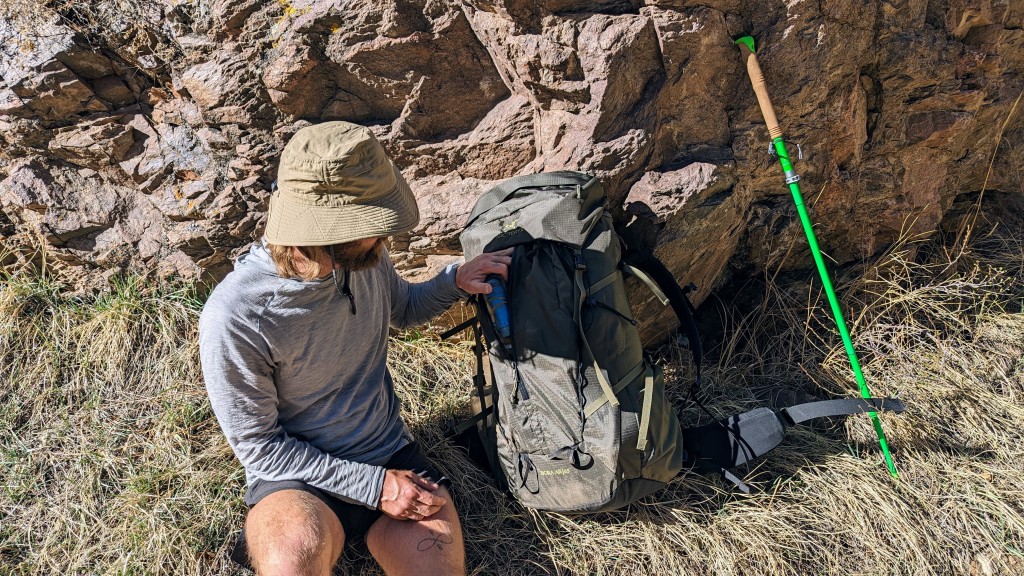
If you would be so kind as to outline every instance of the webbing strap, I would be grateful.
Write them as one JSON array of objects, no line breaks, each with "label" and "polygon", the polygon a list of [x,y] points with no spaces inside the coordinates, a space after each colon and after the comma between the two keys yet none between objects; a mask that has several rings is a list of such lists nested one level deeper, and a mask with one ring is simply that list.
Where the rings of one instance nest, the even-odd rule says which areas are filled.
[{"label": "webbing strap", "polygon": [[654,392],[654,372],[652,368],[648,368],[645,378],[644,397],[642,407],[640,424],[638,433],[637,450],[642,451],[646,450],[648,432],[649,428]]},{"label": "webbing strap", "polygon": [[440,334],[439,337],[442,340],[446,340],[454,335],[463,331],[468,328],[475,326],[478,321],[478,319],[474,316],[450,329]]},{"label": "webbing strap", "polygon": [[608,402],[614,406],[618,406],[619,402],[615,395],[614,391],[604,372],[594,358],[593,353],[587,341],[582,326],[579,331],[583,347],[586,353],[592,360],[591,364],[595,370],[598,380],[603,390]]},{"label": "webbing strap", "polygon": [[[486,402],[485,388],[486,376],[484,370],[485,366],[484,359],[487,356],[481,332],[481,326],[477,321],[470,325],[473,327],[474,341],[473,351],[476,358],[476,373],[472,378],[480,403],[480,409],[481,413],[486,412],[487,403]],[[478,321],[478,317],[473,319]]]},{"label": "webbing strap", "polygon": [[727,469],[723,468],[719,470],[723,477],[734,485],[745,494],[750,494],[752,489],[737,476]]},{"label": "webbing strap", "polygon": [[[629,384],[644,371],[646,365],[645,361],[641,361],[625,376],[617,382],[613,388],[614,393],[617,394]],[[607,398],[603,396],[597,400],[586,408],[585,412],[585,416],[589,418],[599,409],[607,403]]]},{"label": "webbing strap", "polygon": [[867,412],[888,411],[899,413],[905,411],[905,406],[903,402],[897,399],[889,398],[846,398],[805,403],[785,408],[781,411],[788,419],[792,426],[815,418],[850,415]]},{"label": "webbing strap", "polygon": [[[487,390],[491,391],[492,395],[491,402],[492,400],[491,412],[495,408],[493,395],[497,390],[494,383],[494,377],[493,366],[491,362],[490,354],[483,354],[481,360],[483,365],[482,372],[484,384],[484,390],[481,391],[481,406],[482,408],[486,407],[486,400],[483,393]],[[494,425],[489,422],[485,425]]]},{"label": "webbing strap", "polygon": [[451,436],[457,436],[474,427],[479,423],[489,417],[493,412],[493,406],[488,406],[485,409],[465,420],[451,429]]},{"label": "webbing strap", "polygon": [[583,263],[581,250],[576,249],[574,254],[576,263],[575,282],[579,292],[579,301],[575,307],[574,320],[578,328],[581,344],[585,353],[590,359],[607,401],[614,406],[618,406],[619,402],[611,385],[597,361],[586,337],[582,320],[582,306],[587,297],[587,291],[584,276],[585,267]]},{"label": "webbing strap", "polygon": [[629,273],[635,276],[645,283],[663,305],[669,305],[669,299],[654,280],[644,272],[639,269],[624,263],[623,268]]},{"label": "webbing strap", "polygon": [[616,270],[592,285],[589,290],[589,295],[592,296],[601,290],[614,283],[621,273],[617,268]]},{"label": "webbing strap", "polygon": [[628,253],[624,256],[625,262],[629,262],[629,270],[642,270],[661,290],[661,294],[667,296],[668,302],[672,307],[686,335],[696,371],[696,376],[694,384],[694,392],[699,386],[703,355],[699,332],[694,319],[694,310],[686,296],[687,291],[681,288],[665,265],[652,255]]}]

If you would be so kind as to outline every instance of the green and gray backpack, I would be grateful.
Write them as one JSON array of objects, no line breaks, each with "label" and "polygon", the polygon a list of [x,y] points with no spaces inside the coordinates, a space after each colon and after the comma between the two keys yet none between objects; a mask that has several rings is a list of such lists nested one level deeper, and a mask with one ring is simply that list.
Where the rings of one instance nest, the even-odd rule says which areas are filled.
[{"label": "green and gray backpack", "polygon": [[899,407],[876,400],[838,400],[801,405],[795,416],[763,408],[684,431],[666,395],[663,372],[644,352],[627,297],[625,275],[634,275],[648,285],[663,304],[672,305],[686,334],[698,376],[689,398],[700,384],[701,347],[687,294],[654,256],[626,254],[605,207],[605,194],[599,179],[580,172],[556,172],[512,178],[485,192],[477,202],[460,237],[466,261],[482,253],[514,247],[502,303],[508,308],[498,319],[484,297],[475,298],[478,316],[448,331],[447,336],[472,327],[477,335],[476,415],[451,429],[452,435],[473,435],[473,444],[483,452],[498,484],[527,507],[565,513],[584,513],[616,509],[657,491],[684,469],[720,472],[743,487],[727,470],[764,453],[782,441],[785,427],[813,417]]}]

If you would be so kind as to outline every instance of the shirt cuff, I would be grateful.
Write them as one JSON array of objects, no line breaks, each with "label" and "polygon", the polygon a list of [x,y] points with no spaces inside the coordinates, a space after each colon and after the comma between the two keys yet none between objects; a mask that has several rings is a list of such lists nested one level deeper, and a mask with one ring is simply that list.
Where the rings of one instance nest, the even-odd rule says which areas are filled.
[{"label": "shirt cuff", "polygon": [[447,266],[441,274],[448,277],[452,295],[458,300],[470,296],[470,294],[457,286],[456,281],[456,275],[458,268],[465,262],[456,262]]},{"label": "shirt cuff", "polygon": [[367,484],[370,490],[360,502],[362,504],[368,508],[374,510],[378,509],[379,504],[386,472],[386,468],[381,466],[371,466],[372,469]]}]

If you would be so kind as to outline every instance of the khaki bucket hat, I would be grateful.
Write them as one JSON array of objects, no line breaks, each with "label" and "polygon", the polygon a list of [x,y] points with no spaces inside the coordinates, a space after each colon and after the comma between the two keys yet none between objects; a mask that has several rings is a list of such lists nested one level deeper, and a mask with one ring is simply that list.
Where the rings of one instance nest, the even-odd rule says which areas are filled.
[{"label": "khaki bucket hat", "polygon": [[346,122],[336,121],[301,128],[286,145],[281,155],[276,190],[270,199],[265,237],[268,243],[287,246],[320,246],[337,244],[371,237],[395,235],[413,230],[420,220],[416,201],[407,183],[368,128]]}]

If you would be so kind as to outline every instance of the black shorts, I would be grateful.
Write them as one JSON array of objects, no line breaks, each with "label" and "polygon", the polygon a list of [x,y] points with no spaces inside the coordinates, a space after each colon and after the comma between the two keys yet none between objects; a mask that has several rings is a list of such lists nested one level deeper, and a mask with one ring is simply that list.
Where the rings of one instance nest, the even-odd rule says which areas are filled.
[{"label": "black shorts", "polygon": [[[370,527],[383,513],[379,510],[372,510],[362,505],[345,502],[325,492],[303,482],[291,480],[279,481],[264,481],[257,478],[248,488],[244,498],[245,503],[250,509],[268,495],[281,490],[299,490],[312,494],[325,503],[337,516],[343,528],[347,541],[363,537]],[[383,466],[388,469],[411,470],[420,474],[436,483],[450,488],[451,484],[450,480],[439,473],[423,453],[418,444],[414,442],[405,446],[393,455]]]}]

